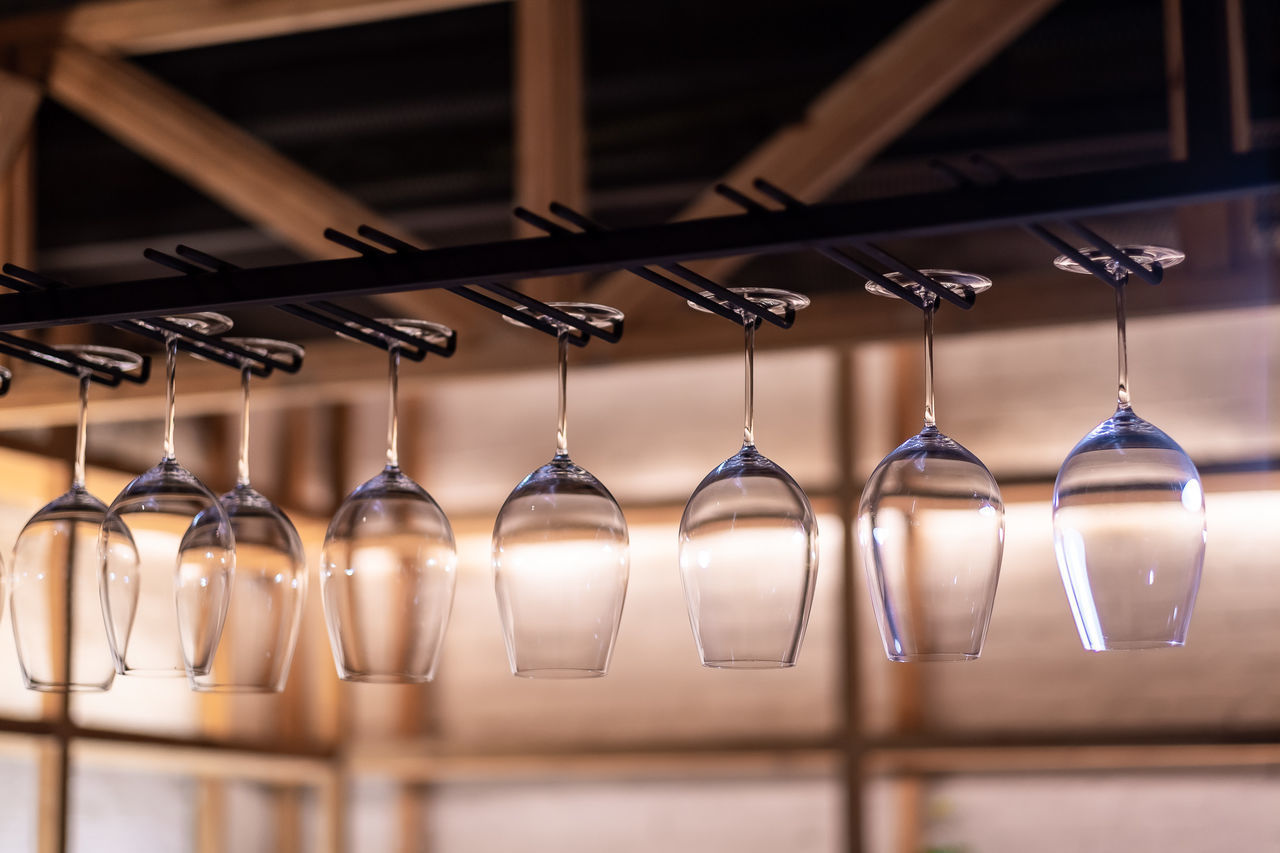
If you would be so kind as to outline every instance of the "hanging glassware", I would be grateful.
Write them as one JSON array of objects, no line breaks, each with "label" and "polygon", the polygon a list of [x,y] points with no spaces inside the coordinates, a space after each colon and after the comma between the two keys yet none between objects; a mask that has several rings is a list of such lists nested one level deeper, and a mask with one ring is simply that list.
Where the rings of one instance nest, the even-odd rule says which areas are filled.
[{"label": "hanging glassware", "polygon": [[[754,427],[754,336],[761,319],[739,310],[744,329],[744,422],[741,448],[702,479],[688,501],[679,528],[679,566],[689,618],[702,665],[717,668],[789,668],[796,663],[805,634],[815,588],[818,566],[816,521],[807,495],[787,472],[756,449]],[[733,289],[768,311],[801,310],[809,305],[807,296],[773,288],[749,287]],[[707,310],[691,302],[695,310]]]},{"label": "hanging glassware", "polygon": [[[177,338],[166,335],[166,415],[162,461],[127,485],[109,506],[99,537],[101,600],[110,648],[118,674],[158,677],[208,673],[225,621],[235,566],[235,542],[228,517],[216,498],[199,480],[176,461],[174,449],[175,388]],[[166,318],[173,322],[208,336],[230,329],[231,321],[222,315],[207,312]]]},{"label": "hanging glassware", "polygon": [[[894,661],[974,660],[982,653],[998,581],[1004,541],[1004,506],[996,480],[976,456],[936,428],[933,379],[933,322],[939,297],[906,277],[893,272],[886,277],[916,294],[923,301],[925,381],[924,424],[921,431],[881,460],[864,487],[857,518],[858,541],[873,606],[887,656]],[[959,295],[987,291],[992,281],[982,276],[949,270],[925,270],[921,272]],[[896,295],[875,282],[867,282],[868,292],[897,299]]]},{"label": "hanging glassware", "polygon": [[[599,677],[607,673],[624,604],[629,572],[629,539],[626,521],[613,496],[594,476],[571,460],[567,448],[566,393],[569,337],[573,329],[541,314],[541,319],[558,327],[558,416],[555,454],[551,461],[533,471],[515,487],[501,508],[494,527],[491,551],[498,605],[511,669],[516,676],[547,678]],[[622,322],[622,314],[613,308],[588,303],[554,302],[550,306],[605,329]]]},{"label": "hanging glassware", "polygon": [[[321,594],[330,641],[339,677],[350,682],[421,683],[433,679],[452,605],[456,580],[456,549],[453,531],[442,509],[425,490],[400,470],[398,453],[398,375],[401,345],[393,339],[388,341],[389,381],[388,445],[385,469],[347,495],[328,527],[321,557]],[[400,331],[443,346],[452,331],[438,324],[410,319],[378,319]]]},{"label": "hanging glassware", "polygon": [[[246,362],[241,369],[242,401],[240,443],[236,486],[218,498],[230,521],[236,544],[236,567],[223,634],[208,674],[191,674],[191,688],[201,692],[282,692],[287,680],[299,632],[307,585],[305,556],[300,537],[286,514],[251,485],[249,463],[249,398],[252,363]],[[260,338],[226,338],[227,342],[266,357],[289,356],[300,360],[305,350],[289,342]]]},{"label": "hanging glassware", "polygon": [[[1097,250],[1080,250],[1086,258],[1103,264],[1114,278],[1117,323],[1118,383],[1116,412],[1093,429],[1075,446],[1061,467],[1054,488],[1053,511],[1055,552],[1068,598],[1084,649],[1098,651],[1184,645],[1200,581],[1205,547],[1205,504],[1200,479],[1194,463],[1173,439],[1132,411],[1128,378],[1125,315],[1125,287],[1128,275],[1117,260]],[[1185,255],[1172,249],[1133,245],[1120,250],[1145,267],[1169,267],[1181,262]],[[1069,272],[1088,273],[1086,268],[1065,255],[1057,258],[1054,265]]]},{"label": "hanging glassware", "polygon": [[[99,579],[98,538],[108,507],[85,489],[85,458],[87,434],[88,393],[92,370],[83,367],[79,374],[79,413],[71,489],[41,508],[24,526],[15,543],[12,562],[11,603],[14,636],[22,677],[27,688],[44,692],[107,691],[116,672],[103,629]],[[143,358],[127,350],[87,345],[57,347],[95,365],[126,371],[139,369]],[[139,559],[128,530],[117,521],[116,565],[134,574]]]}]

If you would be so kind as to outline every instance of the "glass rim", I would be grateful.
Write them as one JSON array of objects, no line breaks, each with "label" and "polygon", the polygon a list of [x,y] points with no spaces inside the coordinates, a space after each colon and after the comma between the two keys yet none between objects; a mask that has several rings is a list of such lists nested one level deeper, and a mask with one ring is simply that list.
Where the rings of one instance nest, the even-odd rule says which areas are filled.
[{"label": "glass rim", "polygon": [[248,336],[247,337],[229,336],[221,340],[264,357],[289,356],[300,358],[305,356],[306,351],[305,346],[288,341],[272,338]]},{"label": "glass rim", "polygon": [[127,372],[135,370],[141,367],[143,363],[143,356],[136,352],[121,348],[90,344],[65,344],[53,346],[57,351],[69,353],[100,367],[115,369]]},{"label": "glass rim", "polygon": [[[230,330],[235,323],[227,316],[218,312],[208,311],[201,311],[171,315],[166,315],[160,318],[166,321],[183,327],[197,334],[209,336],[218,335]],[[151,325],[145,317],[136,321],[152,329],[168,335],[165,330],[159,329]]]},{"label": "glass rim", "polygon": [[[1181,264],[1186,257],[1184,252],[1173,248],[1142,244],[1116,246],[1130,258],[1149,270],[1157,263],[1164,269]],[[1092,274],[1092,272],[1072,258],[1064,254],[1054,258],[1053,264],[1057,269],[1078,274]],[[1102,262],[1108,266],[1118,265],[1109,252],[1093,248],[1081,248],[1076,251],[1089,260]]]},{"label": "glass rim", "polygon": [[[559,309],[564,313],[588,323],[596,328],[607,331],[624,321],[625,315],[621,310],[604,304],[582,301],[553,301],[544,303],[548,307]],[[562,331],[573,332],[575,328],[564,323],[557,319],[528,306],[521,305],[513,309],[519,313],[533,317]],[[534,328],[520,320],[503,314],[501,319],[512,325],[527,329]]]},{"label": "glass rim", "polygon": [[[785,316],[786,310],[799,311],[809,307],[811,300],[804,294],[787,289],[762,286],[729,287],[728,290],[758,304],[763,309],[777,316]],[[703,291],[698,295],[720,304],[741,316],[746,313],[743,309],[718,297],[710,291]],[[688,299],[685,304],[694,310],[705,313],[712,313],[709,309]]]},{"label": "glass rim", "polygon": [[[918,271],[960,297],[987,291],[993,286],[992,280],[984,275],[945,268],[926,268]],[[887,272],[884,277],[926,301],[936,299],[937,295],[902,272]],[[867,292],[882,297],[899,299],[899,296],[875,281],[866,281],[864,286]]]}]

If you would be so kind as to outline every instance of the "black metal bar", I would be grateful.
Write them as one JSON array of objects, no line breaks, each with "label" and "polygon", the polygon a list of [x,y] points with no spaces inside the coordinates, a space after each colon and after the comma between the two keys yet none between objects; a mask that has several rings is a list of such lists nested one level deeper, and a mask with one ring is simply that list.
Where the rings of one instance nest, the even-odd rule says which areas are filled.
[{"label": "black metal bar", "polygon": [[1127,274],[1118,276],[1114,274],[1102,263],[1084,254],[1071,244],[1063,240],[1048,229],[1038,223],[1032,223],[1023,226],[1023,228],[1064,255],[1099,279],[1113,287],[1123,286],[1127,281]]},{"label": "black metal bar", "polygon": [[[741,314],[721,303],[645,267],[630,267],[624,270],[673,294],[737,324],[744,323]],[[550,235],[570,235],[578,233],[522,207],[518,207],[512,212],[516,217],[545,231]]]},{"label": "black metal bar", "polygon": [[[388,339],[397,340],[402,356],[416,362],[422,361],[430,351],[447,358],[456,350],[456,334],[451,333],[446,344],[442,346],[404,332],[390,325],[327,301],[318,301],[309,305],[287,304],[274,306],[279,309],[361,342],[384,349],[389,346]],[[211,271],[227,271],[239,268],[235,265],[184,245],[179,245],[175,250],[178,254],[200,263],[204,268],[195,267],[190,264],[179,266],[167,264],[176,269],[193,274],[207,274]],[[323,313],[327,311],[341,319],[336,319]],[[332,235],[345,236],[333,230]],[[168,258],[162,252],[157,255]]]},{"label": "black metal bar", "polygon": [[[926,307],[923,299],[915,293],[875,270],[841,249],[823,246],[814,248],[816,252],[867,280],[873,281],[899,298],[922,310]],[[725,184],[716,184],[715,191],[728,200],[742,207],[749,213],[766,213],[770,210],[758,201]]]},{"label": "black metal bar", "polygon": [[[762,309],[757,303],[743,295],[733,291],[679,263],[659,264],[661,269],[709,292],[717,299],[731,304],[743,312],[782,328],[789,328],[794,324],[795,312],[791,305],[784,305],[782,314]],[[609,230],[599,222],[588,217],[559,202],[551,202],[550,209],[553,214],[573,223],[586,232],[603,232]]]},{"label": "black metal bar", "polygon": [[[520,311],[508,304],[476,292],[470,287],[449,287],[448,291],[557,338],[561,332],[561,327],[542,318],[547,317],[576,330],[568,339],[576,346],[585,346],[590,336],[597,336],[613,344],[619,339],[616,328],[607,331],[497,282],[487,282],[475,285],[538,312],[537,314]],[[356,232],[361,236],[379,243],[395,252],[420,251],[417,247],[368,225],[360,225]]]},{"label": "black metal bar", "polygon": [[[879,246],[866,240],[856,239],[850,241],[856,248],[937,296],[964,310],[970,310],[973,306],[976,298],[973,291],[967,290],[961,293],[955,292],[901,260]],[[777,201],[789,210],[804,209],[807,205],[781,188],[762,178],[756,178],[753,182],[754,187]]]},{"label": "black metal bar", "polygon": [[[292,359],[288,362],[277,362],[247,351],[240,361],[231,353],[239,348],[160,318],[153,318],[146,321],[125,320],[109,323],[115,327],[164,344],[171,335],[179,349],[240,370],[245,359],[255,363],[251,371],[260,376],[267,376],[275,367],[294,373],[300,365],[300,359]],[[16,280],[27,286],[21,293],[46,292],[70,293],[74,290],[64,283],[41,274],[12,264],[5,264],[3,268],[9,282]],[[142,384],[150,377],[150,360],[145,358],[143,369],[137,378],[132,378],[130,374],[110,368],[101,369],[114,377]],[[147,253],[154,250],[146,250],[143,255],[157,261]]]},{"label": "black metal bar", "polygon": [[[316,302],[311,306],[299,304],[283,304],[274,306],[283,311],[348,337],[373,346],[385,349],[387,345],[387,338],[398,335],[399,331],[355,312],[348,312],[349,316],[357,317],[358,321],[339,320],[316,309],[339,308],[340,312],[346,310],[327,302]],[[201,272],[216,271],[227,271],[239,269],[236,265],[180,243],[174,250],[177,254],[206,267]],[[429,352],[425,340],[414,338],[401,348],[401,356],[416,362],[422,361]]]},{"label": "black metal bar", "polygon": [[[91,382],[109,387],[116,387],[125,381],[135,384],[144,384],[150,379],[151,359],[142,355],[137,371],[129,371],[95,362],[72,353],[40,342],[26,339],[8,333],[0,332],[0,340],[4,345],[1,351],[13,357],[77,377],[87,372]],[[0,284],[17,292],[31,292],[40,290],[41,286],[10,275],[0,275]],[[0,382],[0,396],[7,392],[11,377],[1,377]],[[30,272],[9,264],[14,272]],[[32,272],[32,277],[40,277]]]},{"label": "black metal bar", "polygon": [[1112,244],[1083,224],[1069,219],[1064,224],[1116,263],[1130,274],[1135,275],[1152,285],[1159,285],[1163,279],[1163,267],[1157,263],[1149,269],[1131,257],[1123,249]]},{"label": "black metal bar", "polygon": [[953,233],[1053,219],[1154,208],[1175,202],[1215,200],[1280,188],[1280,151],[1263,150],[1207,162],[1170,163],[886,199],[818,205],[751,216],[735,215],[599,233],[527,239],[400,253],[376,258],[360,257],[213,273],[201,277],[148,279],[78,287],[70,290],[0,295],[0,331],[85,322],[108,322],[192,311],[460,286],[480,280],[505,282],[531,277],[613,269],[736,254],[786,252],[849,242]]},{"label": "black metal bar", "polygon": [[[152,318],[145,321],[134,321],[123,326],[130,331],[154,338],[147,330],[158,330],[163,333],[177,338],[179,347],[202,357],[239,369],[252,365],[249,369],[254,374],[263,377],[278,369],[288,373],[296,373],[301,367],[303,359],[299,353],[290,353],[281,359],[255,352],[223,339],[197,332],[181,324],[162,318]],[[151,248],[146,248],[143,253],[144,258],[189,276],[204,275],[207,271],[196,265]]]},{"label": "black metal bar", "polygon": [[69,353],[60,353],[42,344],[17,337],[8,333],[0,333],[0,353],[77,377],[87,371],[91,381],[109,387],[117,387],[122,381],[121,371],[89,363]]},{"label": "black metal bar", "polygon": [[[1163,268],[1157,265],[1150,270],[1134,260],[1126,253],[1077,220],[1069,219],[1063,223],[1096,248],[1126,270],[1124,275],[1116,275],[1101,261],[1088,257],[1075,247],[1060,238],[1041,223],[1031,222],[1022,224],[1023,229],[1045,242],[1099,279],[1114,287],[1125,285],[1130,273],[1135,274],[1150,284],[1155,285],[1163,281]],[[1015,176],[1001,164],[981,153],[974,153],[969,158],[970,162],[982,168],[998,183],[1011,183],[1017,180]],[[965,175],[960,170],[953,169],[948,174]]]}]

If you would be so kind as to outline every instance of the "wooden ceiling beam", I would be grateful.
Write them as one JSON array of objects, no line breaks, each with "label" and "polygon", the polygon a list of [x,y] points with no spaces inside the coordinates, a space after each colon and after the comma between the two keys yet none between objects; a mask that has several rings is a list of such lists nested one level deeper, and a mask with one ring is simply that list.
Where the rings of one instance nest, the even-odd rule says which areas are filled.
[{"label": "wooden ceiling beam", "polygon": [[[818,202],[879,153],[1057,4],[1058,0],[934,0],[834,82],[809,107],[801,121],[781,128],[727,173],[720,181],[746,191],[756,177],[765,177],[805,201]],[[634,312],[664,295],[653,288],[637,288],[624,271],[604,277],[593,290],[591,298]],[[741,211],[715,193],[713,183],[675,217],[684,220],[737,213]],[[692,266],[714,279],[724,279],[748,259],[731,256]]]},{"label": "wooden ceiling beam", "polygon": [[[125,60],[101,55],[82,46],[67,44],[53,51],[45,85],[50,96],[116,139],[309,258],[347,257],[351,252],[327,241],[322,234],[327,226],[353,233],[359,224],[368,224],[411,243],[419,240],[196,101]],[[378,298],[386,305],[404,314],[435,320],[462,330],[478,313],[473,311],[458,312],[459,299],[443,293],[411,292]]]},{"label": "wooden ceiling beam", "polygon": [[[587,197],[587,151],[585,121],[581,0],[515,0],[514,13],[515,199],[516,203],[542,214],[554,200],[585,212]],[[534,280],[527,285],[530,292],[542,299],[570,299],[580,296],[585,283],[584,276],[561,276]],[[525,223],[517,221],[517,236],[541,236],[543,232]]]},{"label": "wooden ceiling beam", "polygon": [[498,0],[246,0],[105,0],[81,3],[63,11],[14,16],[0,21],[0,45],[67,39],[103,52],[130,54],[179,50],[354,25],[492,3]]},{"label": "wooden ceiling beam", "polygon": [[[1247,261],[1254,253],[1254,235],[1256,231],[1256,202],[1251,198],[1183,205],[1175,213],[1181,249],[1186,253],[1190,265],[1197,269],[1225,269]],[[1169,117],[1169,148],[1171,159],[1186,160],[1189,154],[1187,107],[1187,87],[1183,43],[1182,0],[1164,0],[1163,7],[1167,97]],[[1227,0],[1223,12],[1226,17],[1228,76],[1228,97],[1231,125],[1231,146],[1234,153],[1244,153],[1252,148],[1252,124],[1250,111],[1244,19],[1241,0]]]},{"label": "wooden ceiling beam", "polygon": [[37,109],[41,99],[40,88],[30,80],[7,71],[0,70],[0,174],[7,174],[30,135]]}]

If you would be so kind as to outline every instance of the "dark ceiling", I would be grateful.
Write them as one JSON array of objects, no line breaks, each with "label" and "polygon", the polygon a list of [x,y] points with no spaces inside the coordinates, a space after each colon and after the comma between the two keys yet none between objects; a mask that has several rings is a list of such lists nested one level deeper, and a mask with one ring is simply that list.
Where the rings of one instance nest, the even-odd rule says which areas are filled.
[{"label": "dark ceiling", "polygon": [[[131,58],[141,66],[272,145],[305,167],[436,246],[499,239],[512,235],[511,4],[497,3],[381,23]],[[865,4],[794,0],[783,6],[763,0],[584,0],[591,208],[610,225],[664,222],[780,127],[799,118],[818,94],[926,3]],[[928,161],[937,156],[987,151],[1024,177],[1064,174],[1163,160],[1169,157],[1162,0],[1065,0],[832,195],[837,198],[869,198],[946,188]],[[38,122],[38,264],[43,271],[77,284],[170,274],[142,260],[142,248],[186,242],[246,266],[290,262],[294,252],[51,101],[44,102]],[[1024,235],[1007,230],[887,246],[917,266],[963,267],[995,276],[1045,268],[1052,252]],[[1280,137],[1280,63],[1269,36],[1280,31],[1280,8],[1268,0],[1246,0],[1252,108],[1260,134]],[[761,257],[739,271],[735,281],[794,286],[811,294],[858,285],[849,274],[811,253]],[[1173,218],[1167,213],[1104,221],[1106,234],[1119,242],[1179,243]],[[327,333],[274,312],[232,312],[239,332],[312,339]],[[27,7],[51,8],[66,4],[26,2]]]},{"label": "dark ceiling", "polygon": [[[437,244],[506,237],[512,179],[511,10],[505,3],[375,24],[142,57],[136,62],[281,150],[302,165]],[[800,118],[809,101],[924,3],[864,4],[795,0],[784,5],[736,0],[588,0],[586,7],[590,184],[596,212],[619,224],[662,221],[784,123]],[[926,165],[933,155],[978,150],[997,152],[1026,174],[1063,172],[1167,157],[1161,1],[1067,0],[921,121],[839,192],[844,197],[883,195],[934,186],[939,180]],[[147,274],[136,253],[140,242],[205,232],[223,254],[251,263],[287,260],[292,255],[207,198],[53,103],[46,103],[39,116],[39,244],[45,269],[83,281]],[[1266,34],[1280,32],[1280,12],[1272,2],[1247,3],[1254,113],[1261,119],[1276,115],[1279,62]]]}]

